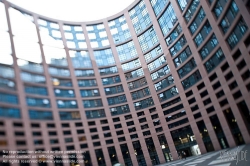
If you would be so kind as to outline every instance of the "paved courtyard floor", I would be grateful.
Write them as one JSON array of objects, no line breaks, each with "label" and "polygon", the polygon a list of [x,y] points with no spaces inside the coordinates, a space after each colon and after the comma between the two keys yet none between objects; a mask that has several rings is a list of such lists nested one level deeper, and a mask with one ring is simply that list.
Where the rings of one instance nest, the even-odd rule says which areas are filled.
[{"label": "paved courtyard floor", "polygon": [[159,165],[157,166],[250,166],[250,144],[246,145],[243,145],[238,147],[220,150],[221,151],[212,152],[197,156],[195,156],[187,157],[186,160],[178,160]]}]

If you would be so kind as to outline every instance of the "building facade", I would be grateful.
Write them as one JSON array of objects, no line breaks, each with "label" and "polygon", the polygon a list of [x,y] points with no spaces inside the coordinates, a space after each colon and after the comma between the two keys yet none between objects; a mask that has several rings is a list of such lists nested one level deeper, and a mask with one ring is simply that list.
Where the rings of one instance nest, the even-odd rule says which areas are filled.
[{"label": "building facade", "polygon": [[[185,151],[188,157],[213,151],[250,143],[250,8],[250,0],[137,0],[124,10],[111,17],[91,22],[69,22],[47,18],[21,8],[4,0],[0,0],[0,150],[65,151],[83,151],[79,155],[84,157],[84,166],[102,166],[122,163],[128,166],[136,165],[145,166],[155,165],[178,159],[178,152]],[[48,164],[19,164],[22,165],[69,165],[64,163]],[[4,160],[1,155],[0,160]]]}]

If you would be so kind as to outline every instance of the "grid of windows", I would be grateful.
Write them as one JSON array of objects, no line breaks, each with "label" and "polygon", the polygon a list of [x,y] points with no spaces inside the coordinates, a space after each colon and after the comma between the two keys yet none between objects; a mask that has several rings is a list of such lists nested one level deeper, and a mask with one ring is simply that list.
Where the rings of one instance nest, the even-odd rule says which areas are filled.
[{"label": "grid of windows", "polygon": [[206,61],[204,65],[208,73],[210,72],[224,60],[225,58],[225,57],[223,52],[220,48],[210,59]]},{"label": "grid of windows", "polygon": [[171,56],[173,56],[177,54],[183,47],[187,42],[187,41],[184,35],[170,48],[169,52],[170,51]]},{"label": "grid of windows", "polygon": [[185,19],[187,23],[190,21],[198,7],[200,2],[200,0],[193,0],[191,4],[187,10],[187,11],[184,16]]},{"label": "grid of windows", "polygon": [[139,42],[143,53],[144,52],[145,52],[154,46],[158,43],[158,38],[153,27],[151,27],[151,28],[138,37]]},{"label": "grid of windows", "polygon": [[192,35],[193,34],[194,34],[199,27],[206,16],[206,14],[202,7],[201,7],[198,13],[194,19],[194,21],[190,24],[189,29]]},{"label": "grid of windows", "polygon": [[189,61],[184,65],[182,66],[184,67],[182,67],[177,71],[179,75],[180,78],[182,78],[189,73],[197,66],[195,61],[193,57],[190,61]]},{"label": "grid of windows", "polygon": [[188,60],[188,58],[192,53],[189,47],[190,46],[187,46],[184,51],[183,51],[174,59],[174,63],[176,68],[180,66],[180,65],[186,61],[187,58]]},{"label": "grid of windows", "polygon": [[154,84],[155,89],[156,91],[161,90],[165,88],[174,83],[174,79],[172,75],[168,76],[167,78],[165,78],[162,80]]},{"label": "grid of windows", "polygon": [[83,33],[82,27],[79,25],[80,26],[68,25],[63,25],[64,33],[66,40],[66,41],[68,48],[79,49],[86,49],[87,47],[87,46],[84,34]]},{"label": "grid of windows", "polygon": [[136,33],[138,34],[144,30],[151,24],[151,20],[148,13],[146,6],[144,2],[144,0],[140,1],[138,5],[137,5],[131,10],[129,12],[130,17],[132,21],[132,23]]},{"label": "grid of windows", "polygon": [[152,6],[155,14],[157,16],[162,12],[166,5],[169,1],[170,0],[150,0]]},{"label": "grid of windows", "polygon": [[212,36],[208,41],[202,48],[199,52],[200,55],[202,59],[205,59],[212,51],[218,44],[219,43],[214,33]]},{"label": "grid of windows", "polygon": [[122,64],[122,67],[123,71],[132,70],[133,69],[141,66],[141,64],[139,59],[137,59],[132,61],[131,61],[127,63]]},{"label": "grid of windows", "polygon": [[110,21],[109,20],[108,26],[109,24],[111,34],[113,38],[115,44],[117,44],[121,42],[123,42],[127,40],[131,37],[130,31],[129,31],[127,23],[124,16],[122,16],[114,20]]},{"label": "grid of windows", "polygon": [[220,21],[220,26],[223,32],[226,33],[230,26],[234,20],[239,11],[239,9],[235,2],[233,1],[232,1],[229,8],[226,13],[221,22]]},{"label": "grid of windows", "polygon": [[159,18],[158,22],[162,31],[163,35],[166,36],[169,31],[174,27],[174,25],[177,21],[178,20],[171,4],[170,4],[165,11],[161,17]]},{"label": "grid of windows", "polygon": [[0,92],[0,102],[5,103],[18,104],[18,97],[16,95],[4,93]]},{"label": "grid of windows", "polygon": [[60,111],[59,114],[61,120],[80,120],[81,119],[80,112],[78,111],[64,112]]},{"label": "grid of windows", "polygon": [[153,81],[154,81],[164,76],[165,75],[169,74],[170,73],[170,69],[168,65],[167,65],[162,68],[151,74],[151,77]]},{"label": "grid of windows", "polygon": [[175,40],[176,39],[177,39],[180,34],[181,34],[182,30],[181,26],[178,24],[177,26],[166,39],[165,39],[168,46],[174,42]]},{"label": "grid of windows", "polygon": [[94,51],[94,54],[97,65],[97,66],[101,67],[99,66],[106,66],[113,65],[115,64],[115,60],[111,50],[110,48],[108,49],[96,51]]},{"label": "grid of windows", "polygon": [[159,67],[167,62],[166,59],[166,58],[163,54],[162,56],[152,62],[148,64],[148,68],[151,73],[154,69],[155,69]]},{"label": "grid of windows", "polygon": [[163,52],[161,47],[159,44],[158,46],[146,54],[145,53],[144,57],[146,61],[147,62],[148,62],[158,56]]},{"label": "grid of windows", "polygon": [[190,1],[191,0],[177,0],[179,6],[182,12],[184,10]]},{"label": "grid of windows", "polygon": [[231,49],[233,49],[244,35],[246,32],[248,28],[243,18],[240,18],[240,19],[237,23],[230,35],[227,39],[227,43],[228,43]]},{"label": "grid of windows", "polygon": [[125,95],[121,95],[119,96],[111,97],[107,98],[108,104],[111,105],[118,104],[122,103],[127,102],[126,96]]},{"label": "grid of windows", "polygon": [[199,47],[211,31],[212,29],[212,28],[208,21],[207,21],[202,28],[199,33],[195,36],[194,40],[197,47]]},{"label": "grid of windows", "polygon": [[120,62],[126,61],[136,57],[138,56],[137,52],[135,48],[134,43],[135,42],[131,41],[130,42],[117,46],[116,49],[117,50]]},{"label": "grid of windows", "polygon": [[9,118],[21,118],[21,113],[19,109],[14,108],[0,107],[0,117]]},{"label": "grid of windows", "polygon": [[213,9],[213,11],[216,17],[218,18],[221,14],[228,0],[218,0],[215,5]]},{"label": "grid of windows", "polygon": [[128,104],[120,106],[110,108],[111,115],[113,116],[126,113],[130,112],[130,108],[129,108]]},{"label": "grid of windows", "polygon": [[152,97],[145,99],[140,101],[134,102],[134,106],[136,110],[143,109],[154,105],[154,101],[153,101]]},{"label": "grid of windows", "polygon": [[101,99],[96,99],[94,100],[84,100],[83,103],[84,108],[88,108],[99,107],[103,106],[102,101]]},{"label": "grid of windows", "polygon": [[133,71],[125,74],[126,80],[128,80],[139,77],[144,75],[143,69],[141,68],[138,69]]},{"label": "grid of windows", "polygon": [[43,111],[29,110],[29,115],[30,119],[35,120],[53,120],[53,115],[51,111]]},{"label": "grid of windows", "polygon": [[97,48],[107,46],[110,44],[108,38],[107,39],[107,34],[103,24],[99,24],[97,25],[90,25],[86,27],[87,29],[89,40],[90,38],[90,43],[92,48]]},{"label": "grid of windows", "polygon": [[158,93],[158,97],[160,101],[161,102],[167,100],[179,94],[178,91],[178,90],[175,86],[171,88],[159,94]]},{"label": "grid of windows", "polygon": [[102,68],[100,68],[99,71],[100,75],[106,75],[111,74],[118,73],[118,70],[116,66],[112,66],[114,67]]},{"label": "grid of windows", "polygon": [[48,108],[51,107],[50,104],[50,100],[48,99],[40,98],[26,97],[26,102],[28,106],[37,107],[44,107]]},{"label": "grid of windows", "polygon": [[199,70],[196,71],[191,75],[187,78],[181,82],[183,86],[184,89],[187,89],[195,84],[197,83],[195,82],[197,82],[202,78],[200,74]]},{"label": "grid of windows", "polygon": [[91,68],[92,66],[92,64],[88,51],[76,51],[70,50],[69,53],[72,63],[74,68]]}]

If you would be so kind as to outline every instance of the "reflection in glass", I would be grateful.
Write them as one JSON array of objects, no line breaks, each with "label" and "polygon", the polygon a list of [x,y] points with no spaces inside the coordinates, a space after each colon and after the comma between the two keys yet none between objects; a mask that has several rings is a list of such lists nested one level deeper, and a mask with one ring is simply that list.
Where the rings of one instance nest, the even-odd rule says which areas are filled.
[{"label": "reflection in glass", "polygon": [[65,25],[64,24],[63,28],[65,32],[65,36],[68,48],[76,48],[80,49],[87,48],[85,37],[83,33],[82,27],[81,26]]},{"label": "reflection in glass", "polygon": [[69,51],[70,56],[72,61],[72,63],[75,69],[76,68],[91,68],[92,66],[92,64],[88,51]]},{"label": "reflection in glass", "polygon": [[59,66],[68,66],[67,60],[66,57],[66,53],[64,49],[53,47],[47,46],[43,46],[44,53],[46,61],[47,64]]},{"label": "reflection in glass", "polygon": [[11,55],[12,53],[10,40],[9,33],[5,32],[0,30],[0,56],[1,54],[0,62],[1,64],[12,65],[13,63],[13,59]]},{"label": "reflection in glass", "polygon": [[43,44],[51,46],[60,48],[64,48],[63,41],[62,43],[61,33],[59,27],[59,25],[55,23],[48,21],[40,19],[38,21],[40,31],[41,39]]},{"label": "reflection in glass", "polygon": [[20,59],[18,59],[17,62],[18,66],[22,69],[27,70],[34,72],[43,73],[44,69],[43,71],[43,66],[40,64],[35,63],[27,61]]}]

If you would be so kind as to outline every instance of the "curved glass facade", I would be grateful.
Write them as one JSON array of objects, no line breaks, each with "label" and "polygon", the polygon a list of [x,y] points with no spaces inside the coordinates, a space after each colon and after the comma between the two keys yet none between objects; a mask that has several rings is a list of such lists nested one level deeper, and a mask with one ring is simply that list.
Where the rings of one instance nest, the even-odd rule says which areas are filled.
[{"label": "curved glass facade", "polygon": [[[118,14],[103,20],[88,22],[67,22],[46,18],[20,8],[4,0],[0,1],[0,150],[65,151],[80,151],[80,153],[71,152],[69,158],[76,155],[84,158],[84,166],[102,166],[122,163],[127,166],[138,165],[142,166],[159,164],[178,159],[178,151],[185,151],[188,156],[193,156],[213,151],[250,143],[250,41],[250,11],[249,2],[242,1],[160,0],[137,0],[126,9]],[[4,160],[0,155],[0,161]],[[56,165],[68,165],[62,163]]]}]

